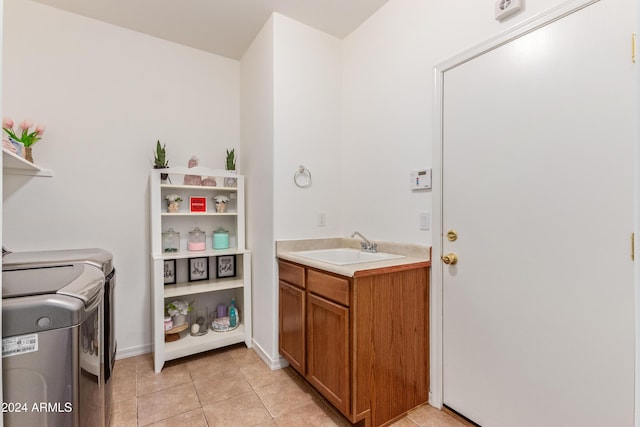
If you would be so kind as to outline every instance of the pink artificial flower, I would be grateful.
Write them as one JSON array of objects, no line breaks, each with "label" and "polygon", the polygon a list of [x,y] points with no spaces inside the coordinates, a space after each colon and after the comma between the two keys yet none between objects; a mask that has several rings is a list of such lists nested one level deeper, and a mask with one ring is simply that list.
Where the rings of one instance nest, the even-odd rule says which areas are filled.
[{"label": "pink artificial flower", "polygon": [[37,127],[36,125],[35,131],[37,135],[42,135],[44,132],[46,128],[44,125],[38,125]]},{"label": "pink artificial flower", "polygon": [[6,117],[7,118],[3,118],[2,127],[5,128],[11,128],[14,126],[14,122],[13,119]]},{"label": "pink artificial flower", "polygon": [[33,126],[33,122],[30,120],[25,120],[21,122],[19,126],[21,130],[27,130],[31,127]]}]

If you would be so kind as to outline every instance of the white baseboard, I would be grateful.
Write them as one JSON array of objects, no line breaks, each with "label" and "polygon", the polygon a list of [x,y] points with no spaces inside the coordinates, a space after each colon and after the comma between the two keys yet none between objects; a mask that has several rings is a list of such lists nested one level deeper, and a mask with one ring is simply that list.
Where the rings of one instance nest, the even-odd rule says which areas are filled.
[{"label": "white baseboard", "polygon": [[[254,339],[252,342],[252,348],[264,363],[272,370],[278,370],[286,367],[290,364],[284,358],[280,356],[276,359],[272,359]],[[117,349],[116,356],[116,360],[147,354],[152,352],[152,344],[147,344],[145,345],[131,347],[124,349]]]},{"label": "white baseboard", "polygon": [[290,364],[285,359],[280,356],[275,360],[270,357],[258,343],[257,343],[254,338],[253,343],[253,348],[256,353],[271,370],[276,370],[284,368]]},{"label": "white baseboard", "polygon": [[116,352],[116,360],[123,359],[136,356],[147,354],[152,352],[152,343],[139,346],[131,347],[124,349],[118,348]]}]

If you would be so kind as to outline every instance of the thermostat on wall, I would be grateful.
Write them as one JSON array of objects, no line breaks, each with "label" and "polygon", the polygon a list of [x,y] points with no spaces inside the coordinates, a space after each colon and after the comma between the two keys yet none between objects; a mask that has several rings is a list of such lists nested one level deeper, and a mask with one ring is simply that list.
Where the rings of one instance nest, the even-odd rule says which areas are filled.
[{"label": "thermostat on wall", "polygon": [[427,189],[431,189],[431,179],[432,171],[429,167],[428,169],[424,169],[416,170],[411,171],[411,190]]}]

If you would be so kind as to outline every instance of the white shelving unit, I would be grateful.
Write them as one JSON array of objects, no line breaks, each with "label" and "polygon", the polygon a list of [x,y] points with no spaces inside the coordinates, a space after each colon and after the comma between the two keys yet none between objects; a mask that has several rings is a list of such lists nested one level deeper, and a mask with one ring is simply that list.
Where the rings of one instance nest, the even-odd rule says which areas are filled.
[{"label": "white shelving unit", "polygon": [[50,170],[42,168],[3,148],[3,173],[6,174],[31,176],[48,177],[53,177],[53,172]]},{"label": "white shelving unit", "polygon": [[[250,348],[252,335],[251,324],[251,253],[245,249],[244,177],[226,171],[198,167],[194,168],[174,168],[153,170],[150,177],[151,243],[152,279],[152,322],[155,372],[160,372],[166,361],[217,348],[243,342]],[[235,299],[240,315],[240,326],[229,332],[217,332],[210,329],[204,336],[191,336],[187,330],[179,340],[165,343],[164,320],[166,303],[179,299],[193,302],[195,310],[205,308],[210,312],[215,310],[217,304],[230,304],[231,297]],[[207,257],[209,268],[209,280],[188,282],[188,259]],[[216,258],[225,255],[235,255],[236,276],[227,278],[216,278]],[[187,251],[188,235],[196,226],[206,233],[206,251]],[[170,228],[180,233],[180,248],[178,252],[162,252],[162,234]],[[214,250],[212,232],[220,226],[229,231],[230,249]],[[182,185],[185,175],[195,175],[215,178],[217,187]],[[207,197],[207,212],[189,213],[189,200],[190,196]],[[177,283],[164,285],[164,263],[168,260],[175,260]],[[183,200],[178,213],[167,213],[165,198],[167,194],[179,194]],[[217,195],[225,195],[230,198],[227,213],[216,213],[212,198]],[[224,186],[225,178],[234,178],[237,186]],[[168,173],[170,183],[161,183],[161,173]]]}]

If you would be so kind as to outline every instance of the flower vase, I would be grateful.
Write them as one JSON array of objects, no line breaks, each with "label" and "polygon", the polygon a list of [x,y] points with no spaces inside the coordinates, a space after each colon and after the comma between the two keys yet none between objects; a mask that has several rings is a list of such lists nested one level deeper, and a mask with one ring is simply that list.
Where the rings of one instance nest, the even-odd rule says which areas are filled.
[{"label": "flower vase", "polygon": [[169,213],[178,213],[180,206],[179,202],[170,202],[172,203],[168,203],[168,205],[167,209]]},{"label": "flower vase", "polygon": [[215,202],[216,212],[219,213],[225,213],[227,205],[226,202]]},{"label": "flower vase", "polygon": [[187,318],[186,314],[177,314],[172,317],[173,326],[175,329],[175,327],[183,325],[185,322],[186,324],[186,318]]},{"label": "flower vase", "polygon": [[25,147],[25,159],[30,162],[33,163],[34,161],[32,155],[32,147]]}]

